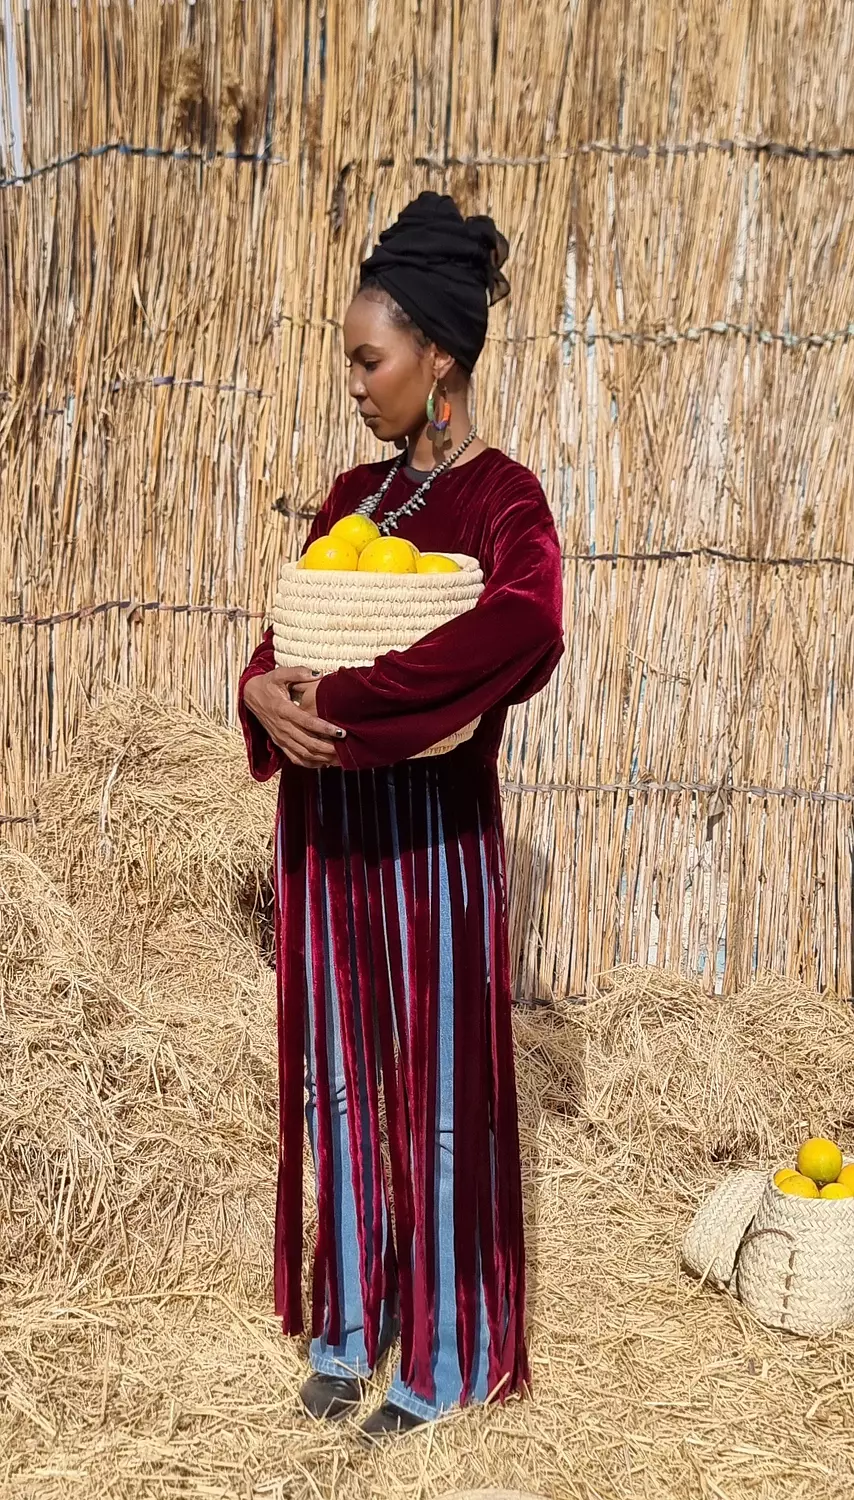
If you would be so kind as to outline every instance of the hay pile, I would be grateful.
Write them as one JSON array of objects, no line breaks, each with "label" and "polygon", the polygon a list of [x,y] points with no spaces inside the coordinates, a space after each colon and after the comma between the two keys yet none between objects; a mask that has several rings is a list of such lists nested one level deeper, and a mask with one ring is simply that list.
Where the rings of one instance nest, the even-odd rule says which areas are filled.
[{"label": "hay pile", "polygon": [[9,1294],[62,1283],[70,1293],[136,1292],[154,1285],[234,1286],[235,1275],[246,1294],[267,1291],[269,1256],[258,1252],[270,1230],[269,1180],[275,1157],[275,1062],[268,1046],[274,979],[246,942],[172,921],[150,936],[142,972],[127,968],[123,954],[100,953],[62,894],[26,855],[0,855],[0,903],[4,938],[0,974],[2,1192],[5,1210],[0,1279]]},{"label": "hay pile", "polygon": [[581,1050],[579,1120],[586,1125],[596,1160],[613,1174],[621,1170],[644,1182],[655,1179],[677,1191],[692,1173],[704,1176],[722,1164],[759,1164],[790,1155],[806,1134],[827,1134],[844,1139],[854,1123],[854,1028],[850,1006],[833,995],[819,996],[773,977],[754,984],[735,999],[706,995],[699,987],[660,971],[627,968],[615,974],[605,990],[575,1015]]},{"label": "hay pile", "polygon": [[447,1491],[493,1485],[569,1500],[842,1500],[854,1481],[850,1394],[854,1338],[808,1343],[764,1332],[734,1303],[695,1286],[679,1273],[678,1244],[694,1202],[729,1163],[779,1151],[810,1125],[850,1127],[854,1027],[846,1007],[776,981],[723,1004],[662,973],[620,972],[587,1009],[518,1014],[517,1039],[531,1278],[531,1337],[535,1400],[458,1416],[389,1450],[364,1452],[350,1427],[312,1426],[296,1404],[304,1349],[281,1338],[271,1314],[270,1240],[276,1151],[273,982],[245,890],[265,887],[270,797],[247,782],[236,736],[190,719],[121,701],[91,719],[70,775],[49,789],[35,861],[7,853],[0,860],[0,1128],[4,1145],[0,1255],[0,1494],[35,1500],[206,1496],[215,1500],[436,1500]]},{"label": "hay pile", "polygon": [[251,917],[262,899],[270,860],[275,802],[275,785],[259,786],[248,777],[242,740],[205,719],[132,693],[120,694],[86,719],[65,771],[48,785],[40,802],[41,860],[93,922],[113,923],[109,936],[115,942],[129,910],[152,929],[179,911],[191,911],[204,921],[232,929],[236,907]]}]

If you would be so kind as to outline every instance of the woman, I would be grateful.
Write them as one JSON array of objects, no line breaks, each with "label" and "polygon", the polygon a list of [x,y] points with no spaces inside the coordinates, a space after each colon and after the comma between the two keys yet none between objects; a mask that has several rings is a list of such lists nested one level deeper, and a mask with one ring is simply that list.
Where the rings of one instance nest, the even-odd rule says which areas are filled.
[{"label": "woman", "polygon": [[[275,669],[269,631],[241,678],[240,711],[252,773],[260,781],[281,770],[276,839],[277,968],[280,1077],[280,1144],[275,1251],[276,1300],[286,1333],[301,1331],[303,1050],[307,1061],[307,1116],[315,1159],[319,1224],[314,1258],[312,1370],[301,1397],[314,1416],[339,1417],[356,1407],[367,1377],[399,1328],[402,1356],[385,1403],[362,1424],[368,1437],[405,1431],[457,1404],[516,1391],[526,1383],[523,1222],[508,969],[503,841],[496,762],[507,709],[543,688],[562,653],[560,553],[550,511],[534,475],[476,437],[469,414],[469,379],[486,337],[488,303],[510,290],[500,271],[508,248],[489,218],[463,219],[452,199],[425,192],[406,209],[361,268],[361,285],[343,325],[351,395],[371,432],[402,450],[394,462],[363,465],[338,477],[313,526],[309,542],[357,508],[423,550],[467,553],[481,560],[486,586],[477,607],[406,650],[314,680],[307,670]],[[475,737],[444,757],[412,758],[480,717]]]}]

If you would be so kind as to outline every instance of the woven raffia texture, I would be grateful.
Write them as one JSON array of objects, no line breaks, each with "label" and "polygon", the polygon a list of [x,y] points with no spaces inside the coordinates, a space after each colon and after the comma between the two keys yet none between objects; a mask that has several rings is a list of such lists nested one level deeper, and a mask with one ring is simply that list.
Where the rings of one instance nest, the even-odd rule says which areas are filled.
[{"label": "woven raffia texture", "polygon": [[768,1179],[767,1172],[743,1168],[730,1173],[701,1206],[695,1215],[685,1236],[682,1249],[683,1261],[687,1269],[720,1287],[728,1287],[732,1281],[740,1246],[754,1218]]},{"label": "woven raffia texture", "polygon": [[737,1282],[739,1297],[758,1319],[768,1325],[804,1335],[821,1335],[854,1325],[854,1200],[803,1199],[785,1194],[770,1180],[738,1257]]},{"label": "woven raffia texture", "polygon": [[[112,5],[9,1],[0,57],[0,506],[4,743],[0,815],[30,818],[46,770],[61,764],[85,703],[122,684],[234,719],[237,675],[257,634],[283,558],[291,556],[337,470],[378,453],[348,408],[339,328],[361,255],[409,197],[425,186],[452,191],[466,211],[489,210],[511,240],[513,296],[496,310],[476,389],[479,430],[541,475],[566,549],[567,660],[549,691],[515,715],[503,761],[519,990],[527,996],[577,994],[617,962],[667,963],[732,988],[768,968],[851,992],[854,507],[851,503],[854,282],[854,29],[847,1],[704,0],[688,3],[378,0]],[[7,836],[26,844],[30,823],[6,823]]]},{"label": "woven raffia texture", "polygon": [[474,608],[483,590],[483,575],[475,559],[459,557],[460,571],[454,574],[414,575],[315,572],[288,564],[282,570],[271,613],[277,665],[304,665],[319,670],[370,665],[381,653],[402,650],[433,630]]},{"label": "woven raffia texture", "polygon": [[493,1489],[485,1489],[459,1491],[443,1496],[441,1500],[538,1500],[540,1498],[517,1490]]},{"label": "woven raffia texture", "polygon": [[[272,609],[273,638],[276,663],[280,666],[305,665],[313,670],[329,672],[338,668],[370,665],[381,653],[405,650],[431,631],[474,608],[483,590],[483,576],[476,559],[455,553],[460,571],[454,574],[411,575],[303,571],[290,562],[283,567]],[[479,722],[479,718],[415,758],[447,753],[471,738]]]}]

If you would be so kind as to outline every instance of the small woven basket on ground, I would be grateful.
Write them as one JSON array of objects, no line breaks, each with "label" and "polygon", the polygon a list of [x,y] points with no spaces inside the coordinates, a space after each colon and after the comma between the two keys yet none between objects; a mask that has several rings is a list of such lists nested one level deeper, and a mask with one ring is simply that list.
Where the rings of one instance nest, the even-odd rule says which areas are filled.
[{"label": "small woven basket on ground", "polygon": [[729,1288],[733,1282],[740,1248],[754,1218],[768,1180],[768,1173],[759,1170],[739,1169],[727,1177],[712,1193],[696,1213],[683,1242],[683,1261],[689,1271],[721,1289]]},{"label": "small woven basket on ground", "polygon": [[806,1199],[782,1193],[772,1179],[768,1179],[750,1230],[738,1254],[737,1283],[739,1298],[758,1320],[767,1325],[803,1335],[821,1335],[854,1325],[854,1199]]},{"label": "small woven basket on ground", "polygon": [[[396,574],[307,570],[290,563],[283,568],[272,612],[274,654],[277,666],[303,666],[325,674],[343,667],[369,667],[380,655],[407,649],[434,629],[474,608],[483,590],[483,575],[476,558],[448,553],[459,564],[460,572],[435,574]],[[421,754],[428,757],[446,753],[471,738],[479,721],[475,721]]]},{"label": "small woven basket on ground", "polygon": [[543,1500],[543,1497],[538,1496],[516,1490],[509,1490],[497,1488],[457,1491],[443,1495],[439,1500]]}]

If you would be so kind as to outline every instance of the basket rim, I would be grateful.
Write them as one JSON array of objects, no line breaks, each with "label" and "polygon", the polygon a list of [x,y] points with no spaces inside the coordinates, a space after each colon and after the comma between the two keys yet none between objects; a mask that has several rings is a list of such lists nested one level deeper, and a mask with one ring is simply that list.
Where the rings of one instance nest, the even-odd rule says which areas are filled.
[{"label": "basket rim", "polygon": [[369,582],[385,588],[390,585],[408,586],[414,583],[418,587],[454,587],[463,581],[468,586],[483,580],[482,566],[478,559],[467,554],[445,552],[440,555],[447,556],[460,563],[459,573],[434,573],[428,574],[410,573],[374,572],[354,570],[322,569],[300,569],[295,561],[289,560],[281,565],[279,579],[298,582],[299,587],[312,587],[318,582],[328,580],[356,582],[357,588]]}]

